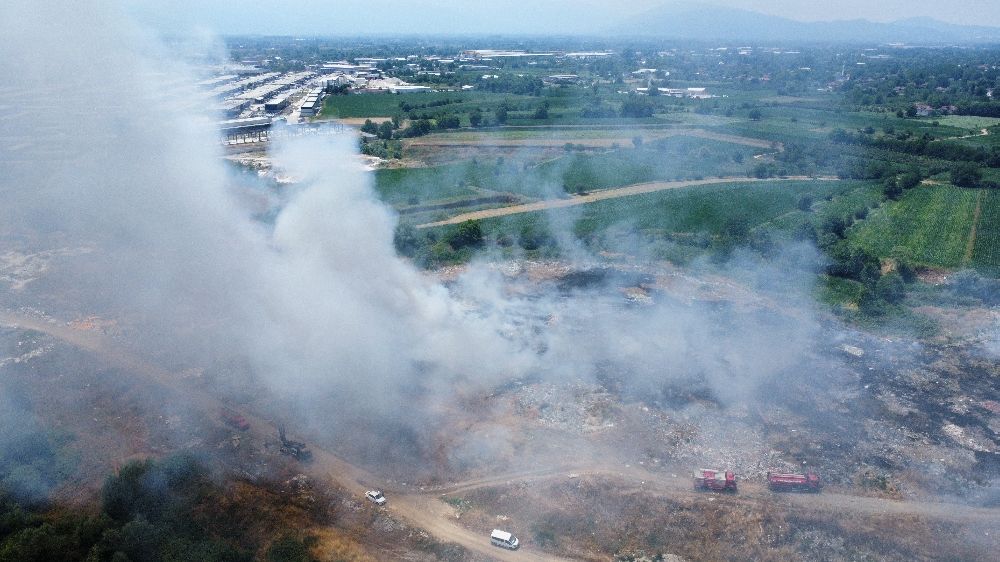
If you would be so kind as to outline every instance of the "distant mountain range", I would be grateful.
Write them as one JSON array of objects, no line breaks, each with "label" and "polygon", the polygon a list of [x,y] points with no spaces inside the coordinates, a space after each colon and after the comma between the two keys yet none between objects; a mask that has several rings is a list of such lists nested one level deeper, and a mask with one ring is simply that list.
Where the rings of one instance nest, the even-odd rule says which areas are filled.
[{"label": "distant mountain range", "polygon": [[[744,10],[699,3],[675,3],[656,8],[626,21],[609,30],[613,34],[688,40],[723,40],[761,42],[829,43],[840,42],[864,42],[921,44],[1000,43],[1000,28],[954,25],[927,18],[909,18],[887,23],[874,22],[862,19],[806,22]],[[943,3],[942,9],[949,9]]]}]

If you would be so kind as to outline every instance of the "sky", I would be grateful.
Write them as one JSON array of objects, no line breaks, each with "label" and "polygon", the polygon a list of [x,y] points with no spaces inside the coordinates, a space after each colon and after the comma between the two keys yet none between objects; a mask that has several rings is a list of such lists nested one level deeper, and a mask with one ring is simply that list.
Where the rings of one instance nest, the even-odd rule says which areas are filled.
[{"label": "sky", "polygon": [[[660,0],[631,0],[626,3],[609,0],[297,0],[272,0],[265,2],[253,0],[124,0],[143,21],[156,27],[173,31],[202,30],[223,34],[275,34],[328,35],[387,33],[412,34],[575,34],[601,31],[626,18],[671,2]],[[931,17],[948,23],[1000,26],[1000,0],[953,0],[944,5],[937,0],[712,0],[710,3],[808,21],[848,19],[867,19],[875,21],[891,21],[913,17]]]}]

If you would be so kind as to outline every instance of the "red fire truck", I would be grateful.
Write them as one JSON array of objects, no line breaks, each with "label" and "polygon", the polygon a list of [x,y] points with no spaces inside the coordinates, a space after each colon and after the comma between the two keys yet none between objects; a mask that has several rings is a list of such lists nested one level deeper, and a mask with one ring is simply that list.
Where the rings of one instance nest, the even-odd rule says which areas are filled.
[{"label": "red fire truck", "polygon": [[699,468],[694,473],[694,489],[699,490],[736,493],[737,487],[735,474],[731,471],[724,471]]},{"label": "red fire truck", "polygon": [[773,491],[789,491],[812,492],[819,492],[822,486],[819,476],[811,472],[804,474],[785,473],[769,471],[767,477],[769,488]]}]

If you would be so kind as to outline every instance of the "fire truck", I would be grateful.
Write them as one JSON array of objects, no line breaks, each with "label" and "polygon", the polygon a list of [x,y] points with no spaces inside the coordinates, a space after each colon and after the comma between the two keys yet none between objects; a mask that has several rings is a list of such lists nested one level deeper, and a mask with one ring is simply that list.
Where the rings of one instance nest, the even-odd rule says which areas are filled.
[{"label": "fire truck", "polygon": [[787,491],[810,492],[816,493],[820,491],[822,484],[819,476],[811,472],[804,474],[785,473],[769,471],[767,477],[769,488],[773,491]]},{"label": "fire truck", "polygon": [[713,491],[735,493],[737,490],[737,486],[735,474],[731,471],[724,471],[702,468],[695,471],[693,476],[694,486],[695,490]]}]

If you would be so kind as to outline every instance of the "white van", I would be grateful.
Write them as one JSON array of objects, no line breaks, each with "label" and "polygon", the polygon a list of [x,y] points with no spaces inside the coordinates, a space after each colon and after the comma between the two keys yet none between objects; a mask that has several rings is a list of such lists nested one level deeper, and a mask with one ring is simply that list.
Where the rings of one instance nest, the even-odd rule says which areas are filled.
[{"label": "white van", "polygon": [[517,538],[510,533],[501,530],[493,529],[491,536],[491,544],[503,548],[514,550],[519,547],[519,542]]}]

